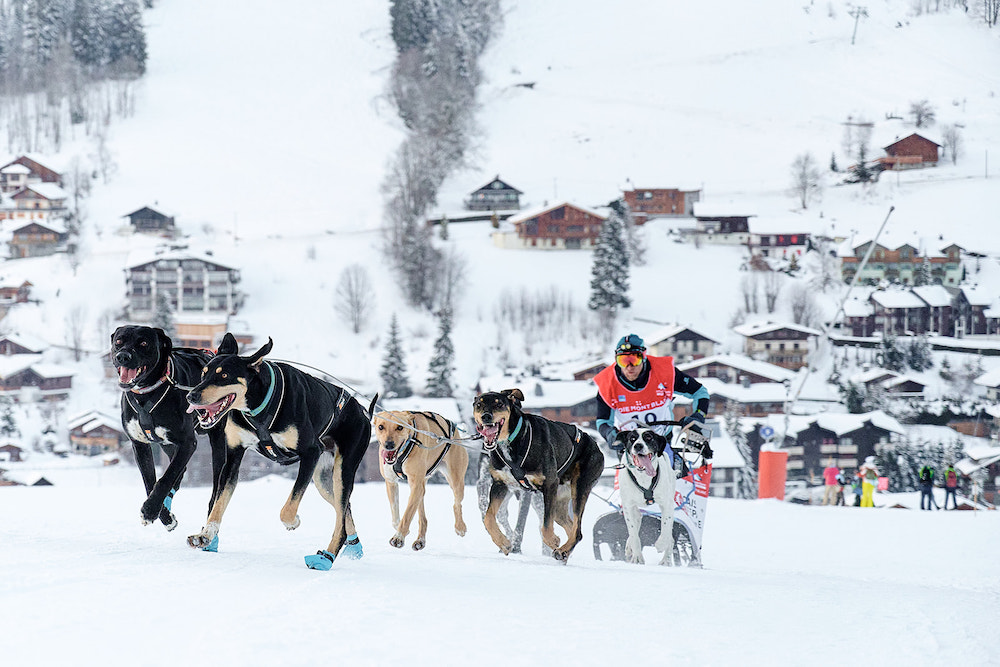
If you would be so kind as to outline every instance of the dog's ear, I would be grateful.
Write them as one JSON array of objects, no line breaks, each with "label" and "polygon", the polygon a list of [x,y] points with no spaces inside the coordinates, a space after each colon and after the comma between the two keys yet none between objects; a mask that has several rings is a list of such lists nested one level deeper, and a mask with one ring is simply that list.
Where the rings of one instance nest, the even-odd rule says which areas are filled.
[{"label": "dog's ear", "polygon": [[172,351],[172,340],[161,328],[153,328],[157,338],[157,344],[160,349],[162,354],[167,355]]},{"label": "dog's ear", "polygon": [[227,332],[224,336],[217,350],[217,354],[222,355],[233,355],[238,354],[238,344],[235,338],[231,333]]},{"label": "dog's ear", "polygon": [[269,353],[273,347],[273,341],[269,336],[268,342],[257,351],[257,352],[247,359],[249,365],[256,370],[258,370],[263,361],[263,357]]},{"label": "dog's ear", "polygon": [[521,390],[517,388],[506,390],[500,393],[504,394],[519,408],[524,399],[524,396]]}]

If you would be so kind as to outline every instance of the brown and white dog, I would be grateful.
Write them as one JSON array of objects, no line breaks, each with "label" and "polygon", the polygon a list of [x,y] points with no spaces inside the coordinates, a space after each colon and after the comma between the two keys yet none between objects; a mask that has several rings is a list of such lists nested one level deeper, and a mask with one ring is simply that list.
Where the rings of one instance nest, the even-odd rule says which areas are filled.
[{"label": "brown and white dog", "polygon": [[[397,531],[389,541],[392,546],[402,549],[415,513],[418,518],[418,534],[412,545],[413,550],[422,550],[426,545],[427,520],[424,502],[427,478],[437,469],[441,469],[454,495],[454,527],[458,536],[464,536],[467,529],[462,513],[462,503],[464,496],[464,480],[469,460],[468,454],[464,447],[451,445],[437,438],[455,438],[456,426],[444,417],[432,412],[398,411],[382,411],[373,416],[373,432],[379,444],[380,471],[385,481],[393,525]],[[406,508],[401,518],[399,511],[399,484],[400,480],[408,482],[410,491]]]}]

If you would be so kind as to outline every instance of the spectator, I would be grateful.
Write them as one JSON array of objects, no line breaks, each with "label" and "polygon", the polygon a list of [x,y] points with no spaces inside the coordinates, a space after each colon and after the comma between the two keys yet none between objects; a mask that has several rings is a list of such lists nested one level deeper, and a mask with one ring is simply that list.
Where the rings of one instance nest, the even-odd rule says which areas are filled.
[{"label": "spectator", "polygon": [[823,470],[824,486],[824,493],[822,505],[832,505],[836,504],[837,490],[839,486],[837,479],[840,474],[839,468],[835,466],[832,457],[828,462],[828,466]]},{"label": "spectator", "polygon": [[873,495],[878,481],[878,471],[874,461],[874,456],[867,456],[859,471],[862,483],[862,495],[860,505],[862,507],[874,507]]},{"label": "spectator", "polygon": [[845,502],[844,489],[847,483],[844,473],[841,470],[836,477],[837,485],[837,495],[835,505],[840,506],[845,506]]},{"label": "spectator", "polygon": [[931,466],[926,464],[920,468],[918,475],[921,493],[921,510],[941,509],[936,504],[933,494],[933,486],[935,471]]},{"label": "spectator", "polygon": [[862,494],[862,481],[861,472],[860,469],[855,472],[852,485],[852,492],[854,496],[853,506],[860,507]]},{"label": "spectator", "polygon": [[956,495],[958,483],[957,473],[953,465],[949,464],[946,468],[944,474],[944,482],[945,492],[944,509],[948,510],[948,502],[949,496],[952,500],[952,509],[957,509],[957,497]]}]

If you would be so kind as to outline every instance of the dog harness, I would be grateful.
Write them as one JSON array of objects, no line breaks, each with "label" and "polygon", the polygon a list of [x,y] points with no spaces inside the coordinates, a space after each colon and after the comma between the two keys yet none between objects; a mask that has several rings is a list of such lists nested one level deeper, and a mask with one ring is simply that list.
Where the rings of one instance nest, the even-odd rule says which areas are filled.
[{"label": "dog harness", "polygon": [[[258,439],[256,451],[263,456],[282,465],[287,465],[300,461],[300,455],[295,451],[280,446],[274,442],[269,429],[273,428],[284,402],[286,383],[283,370],[280,365],[265,361],[264,366],[268,369],[269,385],[264,398],[258,407],[238,412],[250,430],[254,431]],[[337,424],[350,397],[347,392],[341,389],[337,398],[334,411],[326,425],[319,432],[316,438],[322,438]],[[276,394],[277,400],[271,411]],[[329,389],[325,383],[324,388],[329,393]]]},{"label": "dog harness", "polygon": [[[416,439],[416,433],[412,433],[400,448],[393,466],[393,471],[399,480],[407,481],[407,477],[402,468],[405,461],[415,445],[424,448],[431,448],[423,445]],[[453,423],[445,419],[446,426],[442,426],[434,413],[426,412],[418,413],[432,421],[441,429],[444,437],[454,438],[457,429]],[[451,447],[451,442],[446,442],[442,451],[430,468],[426,471],[425,476],[430,476],[437,468]]]},{"label": "dog harness", "polygon": [[651,505],[655,503],[653,492],[657,485],[660,478],[661,470],[658,468],[656,473],[653,477],[649,488],[644,487],[637,479],[631,469],[631,465],[626,464],[625,470],[635,485],[642,490],[645,501],[647,505]]},{"label": "dog harness", "polygon": [[[537,487],[527,479],[523,466],[530,452],[532,443],[532,433],[531,424],[527,423],[526,435],[527,445],[519,464],[515,462],[513,456],[506,456],[499,442],[492,448],[491,454],[495,455],[502,465],[510,470],[512,475],[523,489],[530,491],[538,491]],[[581,432],[578,427],[574,427],[575,433],[572,450],[566,460],[557,470],[557,478],[561,477],[578,455],[581,437]],[[504,444],[510,445],[518,438],[521,428],[526,422],[522,416],[516,427]]]}]

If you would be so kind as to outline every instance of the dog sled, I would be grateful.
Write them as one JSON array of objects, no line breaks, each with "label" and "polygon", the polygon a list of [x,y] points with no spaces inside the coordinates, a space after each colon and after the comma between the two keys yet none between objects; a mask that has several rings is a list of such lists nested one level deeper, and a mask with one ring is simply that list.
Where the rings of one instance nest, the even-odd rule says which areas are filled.
[{"label": "dog sled", "polygon": [[[701,567],[702,538],[712,470],[710,440],[710,432],[694,424],[686,428],[674,428],[670,445],[684,463],[676,483],[673,512],[673,565],[679,566]],[[608,498],[601,498],[615,510],[598,517],[593,530],[593,544],[595,559],[602,560],[602,545],[608,545],[611,560],[625,560],[625,546],[628,536],[619,493],[618,476],[616,473],[614,489]],[[640,510],[642,515],[639,534],[643,548],[654,544],[661,534],[661,508],[654,503]],[[680,426],[680,421],[657,421],[650,425]]]}]

